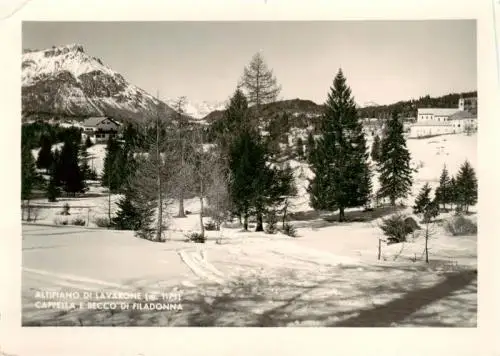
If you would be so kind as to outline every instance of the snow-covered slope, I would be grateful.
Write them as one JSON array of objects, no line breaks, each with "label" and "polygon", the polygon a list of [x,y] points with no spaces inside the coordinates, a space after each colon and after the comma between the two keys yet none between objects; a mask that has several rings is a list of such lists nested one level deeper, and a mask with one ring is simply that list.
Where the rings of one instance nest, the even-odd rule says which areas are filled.
[{"label": "snow-covered slope", "polygon": [[107,115],[125,119],[146,119],[155,115],[158,111],[166,116],[173,114],[174,110],[145,91],[128,82],[123,76],[102,63],[100,59],[91,56],[84,51],[83,46],[75,44],[42,50],[25,50],[22,56],[22,105],[23,117],[41,113],[54,116],[94,116]]}]

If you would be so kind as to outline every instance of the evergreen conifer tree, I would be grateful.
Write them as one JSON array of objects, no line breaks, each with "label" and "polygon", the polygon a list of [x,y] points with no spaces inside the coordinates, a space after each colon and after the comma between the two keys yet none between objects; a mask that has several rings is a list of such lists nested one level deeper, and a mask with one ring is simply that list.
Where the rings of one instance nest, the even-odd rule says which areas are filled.
[{"label": "evergreen conifer tree", "polygon": [[476,204],[478,200],[478,184],[476,174],[474,170],[468,161],[465,161],[460,168],[456,178],[456,202],[459,208],[459,210],[463,211],[468,212],[470,206],[472,206]]},{"label": "evergreen conifer tree", "polygon": [[[131,180],[130,188],[127,192],[133,208],[138,215],[134,231],[138,237],[159,242],[161,237],[161,232],[155,231],[153,226],[155,221],[156,216],[161,208],[165,205],[165,201],[158,201],[157,195],[161,193],[161,199],[165,199],[163,181],[161,187],[156,186],[157,178],[154,173],[163,175],[164,166],[163,161],[154,156],[154,149],[146,156],[140,156],[137,161],[137,169]],[[159,223],[163,226],[163,220]]]},{"label": "evergreen conifer tree", "polygon": [[123,132],[123,139],[125,144],[125,148],[132,150],[135,148],[140,146],[140,138],[139,131],[135,125],[131,123],[128,123],[125,128]]},{"label": "evergreen conifer tree", "polygon": [[223,118],[214,124],[214,128],[217,143],[221,148],[222,154],[227,157],[234,139],[236,138],[241,130],[248,126],[248,103],[246,97],[240,89],[236,89],[227,106]]},{"label": "evergreen conifer tree", "polygon": [[439,213],[439,208],[436,199],[431,199],[430,195],[432,190],[429,184],[427,182],[421,189],[415,201],[415,204],[413,208],[413,212],[418,215],[422,216],[424,222],[427,223],[431,221],[431,219],[436,217]]},{"label": "evergreen conifer tree", "polygon": [[29,201],[31,198],[33,189],[38,181],[38,177],[35,166],[35,162],[34,158],[30,149],[27,145],[23,145],[21,149],[21,199]]},{"label": "evergreen conifer tree", "polygon": [[85,191],[86,187],[83,175],[80,169],[78,155],[78,146],[74,141],[67,139],[64,144],[60,154],[59,165],[61,177],[60,178],[65,192],[74,195],[77,193],[81,193]]},{"label": "evergreen conifer tree", "polygon": [[367,198],[364,204],[367,209],[372,208],[373,200],[373,189],[372,176],[372,172],[368,164],[363,167],[363,172],[361,175],[361,183],[359,187],[358,195]]},{"label": "evergreen conifer tree", "polygon": [[104,161],[103,169],[103,173],[101,178],[101,182],[102,186],[109,188],[112,192],[116,192],[120,188],[121,174],[121,168],[122,168],[120,160],[118,158],[121,152],[119,143],[112,137],[110,137],[107,144],[106,149],[106,155]]},{"label": "evergreen conifer tree", "polygon": [[30,148],[25,143],[21,148],[21,189],[22,211],[22,219],[25,219],[30,222],[32,218],[31,211],[32,213],[30,201],[32,197],[32,193],[33,189],[41,183],[41,177],[37,174],[35,166],[35,160],[33,156]]},{"label": "evergreen conifer tree", "polygon": [[283,227],[284,228],[287,216],[289,205],[289,198],[293,197],[297,195],[297,190],[294,177],[293,170],[289,164],[285,164],[285,166],[281,168],[274,168],[274,178],[272,183],[270,200],[269,202],[272,208],[271,215],[275,212],[273,206],[282,206],[282,211],[283,215],[282,219]]},{"label": "evergreen conifer tree", "polygon": [[393,112],[392,118],[388,121],[384,137],[381,142],[380,162],[379,167],[380,177],[379,175],[380,187],[378,196],[382,198],[388,198],[394,207],[398,198],[406,198],[410,192],[412,184],[412,171],[410,165],[411,156],[406,146],[406,141],[403,134],[403,125],[396,112]]},{"label": "evergreen conifer tree", "polygon": [[49,202],[55,202],[60,195],[60,191],[58,185],[59,185],[57,179],[57,162],[54,161],[51,167],[50,171],[50,175],[49,182],[47,186],[47,192],[46,190],[47,197]]},{"label": "evergreen conifer tree", "polygon": [[381,143],[380,138],[378,135],[375,135],[372,145],[371,152],[371,157],[374,162],[379,162],[380,158]]},{"label": "evergreen conifer tree", "polygon": [[54,182],[57,187],[62,187],[62,177],[61,156],[61,152],[59,149],[55,149],[53,153],[53,163],[51,167],[50,173],[53,178],[54,178]]},{"label": "evergreen conifer tree", "polygon": [[298,137],[296,143],[297,155],[299,159],[303,159],[304,157],[304,145],[303,141],[301,137]]},{"label": "evergreen conifer tree", "polygon": [[93,145],[92,140],[91,142],[90,136],[87,136],[86,140],[85,141],[85,147],[88,148],[92,147]]},{"label": "evergreen conifer tree", "polygon": [[81,173],[83,175],[83,179],[86,180],[90,180],[92,177],[92,173],[88,162],[89,160],[89,155],[87,151],[87,145],[85,144],[80,144],[79,147],[79,161]]},{"label": "evergreen conifer tree", "polygon": [[53,157],[51,149],[52,147],[52,143],[47,135],[43,135],[41,139],[41,147],[39,153],[38,151],[38,156],[36,164],[37,168],[41,169],[45,169],[47,171],[51,168]]},{"label": "evergreen conifer tree", "polygon": [[112,226],[120,230],[131,230],[135,231],[139,229],[141,225],[141,215],[139,209],[134,205],[131,191],[127,190],[124,195],[117,204],[118,206],[118,210],[115,217],[112,220]]},{"label": "evergreen conifer tree", "polygon": [[351,91],[341,70],[339,70],[327,99],[321,127],[321,137],[317,139],[311,162],[311,168],[315,176],[310,182],[309,189],[311,204],[314,209],[339,210],[339,221],[345,221],[345,208],[363,206],[368,202],[370,189],[367,177],[369,177],[368,155],[365,138]]},{"label": "evergreen conifer tree", "polygon": [[237,211],[244,218],[244,229],[248,230],[248,219],[250,215],[258,210],[263,213],[264,204],[263,193],[267,188],[267,180],[269,180],[269,173],[266,166],[265,156],[263,146],[258,138],[258,134],[248,127],[236,137],[231,147],[229,162],[229,167],[231,172],[230,191],[233,204]]},{"label": "evergreen conifer tree", "polygon": [[451,195],[451,181],[446,166],[444,166],[440,177],[438,189],[437,187],[436,192],[436,201],[438,204],[442,204],[444,209],[446,209],[446,204],[448,204],[452,202]]},{"label": "evergreen conifer tree", "polygon": [[312,132],[310,131],[308,134],[306,145],[306,157],[309,163],[313,162],[312,161],[312,153],[314,152],[315,148],[315,140]]},{"label": "evergreen conifer tree", "polygon": [[456,181],[455,177],[452,176],[450,179],[449,188],[449,202],[452,206],[451,207],[453,210],[453,204],[457,205],[457,188]]}]

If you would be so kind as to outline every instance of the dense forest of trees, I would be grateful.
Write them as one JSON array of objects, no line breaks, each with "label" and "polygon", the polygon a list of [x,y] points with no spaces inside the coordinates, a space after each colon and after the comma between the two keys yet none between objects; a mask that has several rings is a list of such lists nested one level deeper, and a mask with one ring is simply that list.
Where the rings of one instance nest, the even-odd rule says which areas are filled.
[{"label": "dense forest of trees", "polygon": [[63,127],[45,122],[39,121],[32,123],[21,125],[21,139],[22,145],[33,149],[41,147],[49,143],[52,144],[63,142],[68,139],[74,142],[78,142],[81,141],[81,129],[74,127]]}]

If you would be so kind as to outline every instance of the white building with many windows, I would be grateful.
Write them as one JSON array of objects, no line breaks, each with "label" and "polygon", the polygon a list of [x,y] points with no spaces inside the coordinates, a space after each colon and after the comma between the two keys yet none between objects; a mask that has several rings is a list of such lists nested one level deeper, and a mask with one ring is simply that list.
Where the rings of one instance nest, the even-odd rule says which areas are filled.
[{"label": "white building with many windows", "polygon": [[457,108],[418,108],[417,121],[411,127],[409,137],[420,137],[467,132],[473,132],[477,130],[477,99],[473,98],[464,99],[460,98]]},{"label": "white building with many windows", "polygon": [[461,109],[457,108],[419,108],[417,116],[417,122],[426,122],[431,121],[440,122],[444,122],[448,121],[451,116],[457,113]]}]

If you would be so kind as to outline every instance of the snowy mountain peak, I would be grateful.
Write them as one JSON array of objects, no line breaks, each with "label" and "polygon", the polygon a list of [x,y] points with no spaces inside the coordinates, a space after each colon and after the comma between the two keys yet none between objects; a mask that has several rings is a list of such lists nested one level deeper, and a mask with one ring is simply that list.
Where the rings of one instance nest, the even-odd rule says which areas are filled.
[{"label": "snowy mountain peak", "polygon": [[173,114],[174,110],[145,91],[127,82],[123,76],[104,64],[99,58],[93,57],[86,53],[82,45],[77,43],[41,50],[24,50],[22,57],[22,106],[24,115],[36,115],[40,113],[56,116],[100,116],[105,115],[119,118],[141,120],[155,116],[159,112],[167,116]]},{"label": "snowy mountain peak", "polygon": [[369,107],[376,106],[380,106],[379,104],[373,101],[367,101],[366,103],[365,101],[362,107]]},{"label": "snowy mountain peak", "polygon": [[46,75],[55,75],[66,70],[76,78],[83,74],[95,71],[99,71],[111,75],[120,75],[104,65],[100,59],[90,56],[85,53],[82,45],[76,44],[72,44],[67,46],[55,47],[43,50],[32,50],[24,53],[22,59],[22,84],[27,85],[31,84],[41,76]]}]

